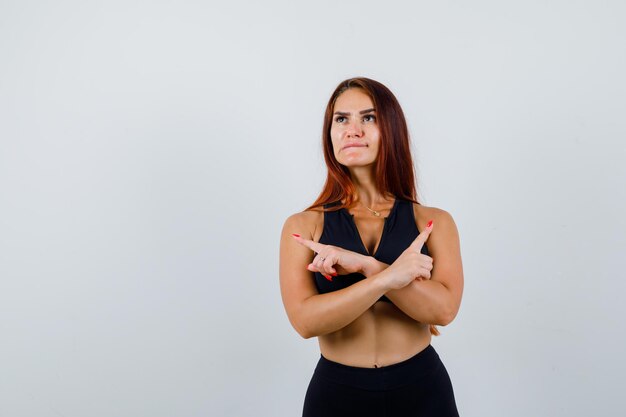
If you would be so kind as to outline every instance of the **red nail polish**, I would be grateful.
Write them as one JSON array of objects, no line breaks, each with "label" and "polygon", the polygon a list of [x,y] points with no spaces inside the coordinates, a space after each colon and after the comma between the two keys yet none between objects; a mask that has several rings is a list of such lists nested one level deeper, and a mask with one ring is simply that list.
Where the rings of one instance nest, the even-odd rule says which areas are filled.
[{"label": "red nail polish", "polygon": [[332,282],[332,277],[328,275],[324,275],[324,277],[328,280]]},{"label": "red nail polish", "polygon": [[427,223],[426,227],[430,227],[432,225],[433,221],[431,220]]},{"label": "red nail polish", "polygon": [[298,234],[294,234],[296,233],[292,234],[292,236],[299,237],[301,236]]},{"label": "red nail polish", "polygon": [[336,276],[339,274],[335,272],[336,273],[332,273],[331,276],[335,277]]}]

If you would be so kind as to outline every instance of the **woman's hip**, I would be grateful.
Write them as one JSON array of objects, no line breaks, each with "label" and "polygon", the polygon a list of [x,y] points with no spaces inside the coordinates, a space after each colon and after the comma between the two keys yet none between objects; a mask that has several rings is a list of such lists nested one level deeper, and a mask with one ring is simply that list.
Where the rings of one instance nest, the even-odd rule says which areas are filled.
[{"label": "woman's hip", "polygon": [[324,416],[358,416],[362,417],[378,415],[397,416],[458,416],[451,382],[446,369],[434,348],[430,345],[409,359],[395,364],[378,368],[363,368],[350,366],[331,361],[321,355],[306,393],[303,417]]}]

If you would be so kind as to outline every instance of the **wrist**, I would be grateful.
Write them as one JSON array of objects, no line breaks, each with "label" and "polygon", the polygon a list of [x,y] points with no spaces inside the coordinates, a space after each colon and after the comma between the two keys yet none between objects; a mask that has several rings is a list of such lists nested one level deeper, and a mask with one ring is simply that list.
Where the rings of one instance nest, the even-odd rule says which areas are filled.
[{"label": "wrist", "polygon": [[375,273],[370,277],[376,284],[380,291],[384,294],[392,289],[389,273],[384,270],[382,270]]},{"label": "wrist", "polygon": [[378,261],[373,257],[371,256],[365,256],[364,254],[364,259],[362,265],[362,267],[360,273],[365,276],[369,277],[376,274],[376,273],[380,272],[380,270],[377,266]]}]

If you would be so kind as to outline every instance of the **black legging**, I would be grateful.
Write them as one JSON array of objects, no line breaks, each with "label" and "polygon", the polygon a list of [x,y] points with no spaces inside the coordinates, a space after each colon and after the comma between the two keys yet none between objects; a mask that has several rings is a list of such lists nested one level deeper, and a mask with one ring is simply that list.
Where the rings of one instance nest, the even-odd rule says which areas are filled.
[{"label": "black legging", "polygon": [[448,374],[435,349],[430,345],[408,360],[388,366],[377,368],[364,368],[348,366],[331,361],[321,356],[307,390],[304,404],[303,417],[367,417],[371,416],[386,417],[458,417],[452,385]]}]

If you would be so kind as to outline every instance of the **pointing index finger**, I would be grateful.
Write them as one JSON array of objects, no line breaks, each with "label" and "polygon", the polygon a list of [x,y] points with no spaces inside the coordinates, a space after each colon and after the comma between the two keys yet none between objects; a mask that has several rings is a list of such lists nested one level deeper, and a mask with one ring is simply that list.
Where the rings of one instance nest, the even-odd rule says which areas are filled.
[{"label": "pointing index finger", "polygon": [[317,253],[321,250],[324,245],[319,243],[312,240],[306,239],[297,234],[292,234],[292,235],[297,242],[302,245],[310,249],[316,253]]},{"label": "pointing index finger", "polygon": [[420,251],[427,240],[433,228],[433,220],[429,221],[426,227],[419,234],[416,238],[411,244],[410,247],[415,250]]}]

